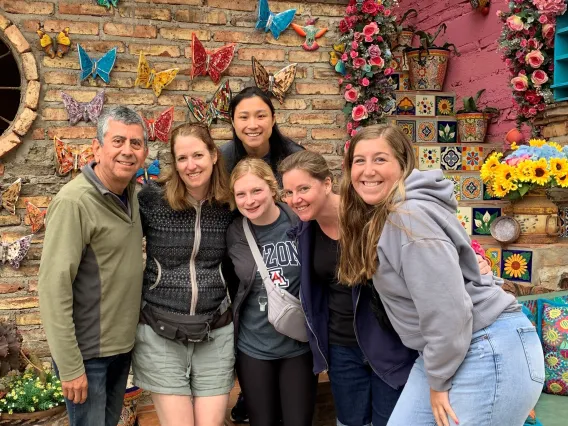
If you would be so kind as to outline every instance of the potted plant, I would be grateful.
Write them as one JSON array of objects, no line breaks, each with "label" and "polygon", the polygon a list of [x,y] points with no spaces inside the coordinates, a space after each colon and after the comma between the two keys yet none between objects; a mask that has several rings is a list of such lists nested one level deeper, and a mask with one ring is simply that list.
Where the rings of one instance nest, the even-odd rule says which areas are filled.
[{"label": "potted plant", "polygon": [[398,47],[411,47],[415,32],[415,27],[411,25],[405,27],[403,25],[407,18],[412,18],[417,17],[418,13],[415,9],[408,9],[403,15],[400,20],[396,24],[396,36],[395,43],[392,43],[393,47],[393,50]]},{"label": "potted plant", "polygon": [[481,110],[478,106],[477,103],[481,95],[484,93],[485,89],[481,89],[472,97],[463,97],[463,108],[456,112],[459,140],[462,142],[474,142],[481,143],[485,141],[488,124],[488,119],[493,115],[498,115],[500,111],[496,108],[487,106]]},{"label": "potted plant", "polygon": [[445,78],[449,57],[452,49],[456,56],[460,55],[454,44],[446,42],[441,46],[435,44],[436,39],[442,31],[444,34],[446,30],[446,24],[442,23],[433,35],[424,31],[417,31],[414,33],[420,37],[420,47],[416,48],[409,48],[405,49],[409,67],[410,86],[412,90],[424,90],[439,91],[443,90],[443,85]]}]

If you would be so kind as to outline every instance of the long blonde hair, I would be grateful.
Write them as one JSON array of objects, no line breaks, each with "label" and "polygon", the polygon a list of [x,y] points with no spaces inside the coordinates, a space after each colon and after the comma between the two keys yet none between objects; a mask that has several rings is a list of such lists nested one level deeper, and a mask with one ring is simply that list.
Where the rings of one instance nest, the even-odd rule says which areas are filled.
[{"label": "long blonde hair", "polygon": [[[404,182],[415,167],[415,156],[413,147],[411,142],[398,126],[374,125],[361,129],[351,141],[344,158],[344,172],[340,187],[340,243],[341,251],[338,270],[339,281],[350,286],[358,285],[365,282],[372,277],[377,268],[377,244],[381,233],[390,213],[396,210],[398,204],[403,200],[405,195]],[[361,140],[373,140],[383,138],[390,146],[402,170],[402,177],[391,189],[387,197],[376,205],[367,205],[352,187],[351,172],[355,147]]]},{"label": "long blonde hair", "polygon": [[229,187],[231,195],[229,202],[232,209],[236,208],[234,189],[235,182],[244,176],[249,173],[261,179],[266,182],[270,190],[274,194],[273,198],[275,202],[280,200],[278,183],[270,166],[263,160],[251,157],[245,157],[237,163],[230,176],[229,183]]},{"label": "long blonde hair", "polygon": [[187,188],[176,169],[175,145],[178,137],[192,136],[203,141],[212,157],[216,154],[217,160],[213,167],[206,200],[210,202],[214,201],[220,204],[225,204],[229,202],[230,196],[229,192],[227,188],[228,176],[222,156],[211,136],[208,129],[205,125],[198,123],[186,123],[176,127],[171,133],[170,142],[170,152],[173,160],[173,164],[158,181],[165,186],[164,197],[172,209],[179,211],[192,207],[191,198]]}]

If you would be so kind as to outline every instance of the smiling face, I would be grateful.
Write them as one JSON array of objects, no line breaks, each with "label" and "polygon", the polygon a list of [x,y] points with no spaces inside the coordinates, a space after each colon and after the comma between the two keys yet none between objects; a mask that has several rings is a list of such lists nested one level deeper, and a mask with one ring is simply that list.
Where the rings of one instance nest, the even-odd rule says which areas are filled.
[{"label": "smiling face", "polygon": [[95,172],[104,185],[111,191],[120,195],[128,185],[135,174],[143,165],[148,152],[144,142],[144,129],[139,124],[125,124],[119,121],[110,119],[107,128],[103,138],[103,145],[96,138],[93,142],[92,146],[96,163]]},{"label": "smiling face", "polygon": [[270,148],[269,139],[272,134],[272,128],[275,122],[275,117],[272,113],[270,107],[258,96],[242,99],[236,106],[234,111],[233,124],[237,137],[241,140],[248,154],[257,158],[261,158],[267,154]]},{"label": "smiling face", "polygon": [[305,171],[300,169],[293,169],[284,173],[283,177],[284,201],[289,205],[302,221],[307,221],[312,220],[320,215],[325,204],[328,196],[331,192],[332,183],[330,178],[328,177],[323,181],[315,178]]},{"label": "smiling face", "polygon": [[178,173],[192,197],[198,201],[205,198],[209,190],[213,168],[217,160],[217,152],[211,153],[207,148],[206,144],[200,139],[193,136],[177,136],[173,142],[174,146],[175,166]]},{"label": "smiling face", "polygon": [[275,194],[271,190],[266,181],[251,173],[247,173],[235,181],[233,189],[236,205],[240,213],[247,218],[253,223],[258,225],[271,224],[278,216],[274,217],[275,211],[279,215],[279,210],[275,203],[274,198]]},{"label": "smiling face", "polygon": [[351,170],[351,179],[353,188],[366,204],[375,205],[386,198],[393,187],[403,176],[402,168],[397,160],[393,151],[389,144],[382,136],[376,139],[360,140],[354,148]]}]

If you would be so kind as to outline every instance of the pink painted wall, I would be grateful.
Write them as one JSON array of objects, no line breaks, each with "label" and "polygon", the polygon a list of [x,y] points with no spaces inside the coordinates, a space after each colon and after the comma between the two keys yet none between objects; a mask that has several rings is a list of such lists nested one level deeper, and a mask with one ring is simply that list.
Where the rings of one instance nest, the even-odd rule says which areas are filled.
[{"label": "pink painted wall", "polygon": [[[459,57],[452,56],[448,69],[444,90],[456,92],[458,109],[462,104],[462,96],[472,96],[482,88],[487,89],[481,98],[481,105],[495,106],[501,110],[501,115],[490,125],[487,142],[497,142],[502,141],[505,133],[515,125],[515,113],[512,108],[512,97],[508,82],[510,78],[508,73],[497,49],[502,25],[496,14],[496,10],[506,10],[507,0],[491,0],[490,13],[486,16],[472,9],[469,0],[400,0],[401,15],[408,7],[418,10],[418,17],[410,20],[418,29],[433,33],[443,21],[447,26],[446,34],[440,36],[437,40],[441,45],[445,41],[453,42],[461,53]],[[418,38],[414,39],[416,46]]]}]

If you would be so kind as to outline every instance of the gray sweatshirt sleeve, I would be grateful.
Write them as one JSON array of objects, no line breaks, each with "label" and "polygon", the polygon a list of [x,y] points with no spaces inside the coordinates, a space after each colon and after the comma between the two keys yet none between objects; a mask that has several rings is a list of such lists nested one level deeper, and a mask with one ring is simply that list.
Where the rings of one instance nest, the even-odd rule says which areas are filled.
[{"label": "gray sweatshirt sleeve", "polygon": [[472,335],[473,313],[473,304],[465,288],[463,275],[459,263],[457,249],[450,242],[432,238],[407,242],[402,248],[401,264],[403,276],[418,314],[421,334],[426,342],[423,352],[426,373],[430,387],[437,391],[448,391],[451,387],[451,379],[463,361],[469,348]]}]

